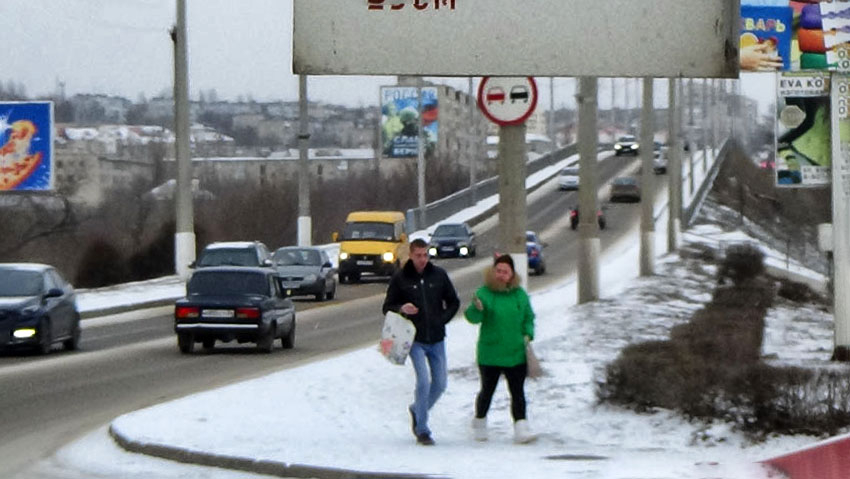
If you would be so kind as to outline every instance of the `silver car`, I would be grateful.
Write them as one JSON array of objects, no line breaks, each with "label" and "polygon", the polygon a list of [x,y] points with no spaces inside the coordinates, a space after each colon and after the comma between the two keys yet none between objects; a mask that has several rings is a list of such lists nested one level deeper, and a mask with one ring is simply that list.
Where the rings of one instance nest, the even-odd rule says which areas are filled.
[{"label": "silver car", "polygon": [[290,296],[314,296],[317,301],[329,300],[335,298],[336,284],[336,270],[333,266],[326,251],[315,247],[283,247],[276,250],[272,257],[272,263],[281,281],[282,286]]}]

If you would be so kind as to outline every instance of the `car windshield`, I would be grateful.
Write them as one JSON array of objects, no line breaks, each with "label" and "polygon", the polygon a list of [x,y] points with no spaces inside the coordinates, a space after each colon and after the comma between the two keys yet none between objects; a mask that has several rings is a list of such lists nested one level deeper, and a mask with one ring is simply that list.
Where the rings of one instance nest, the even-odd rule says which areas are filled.
[{"label": "car windshield", "polygon": [[632,178],[624,177],[619,178],[615,179],[614,184],[619,185],[634,185],[636,184],[636,180]]},{"label": "car windshield", "polygon": [[536,235],[533,233],[527,233],[526,236],[526,241],[528,242],[532,242],[536,243],[537,241]]},{"label": "car windshield", "polygon": [[0,269],[0,297],[29,296],[39,295],[43,292],[44,284],[41,274],[35,271],[28,271],[9,269]]},{"label": "car windshield", "polygon": [[577,168],[566,168],[561,171],[561,175],[564,176],[578,176],[579,174],[579,169]]},{"label": "car windshield", "polygon": [[204,251],[196,264],[201,267],[210,266],[230,265],[235,266],[259,266],[256,252],[252,249],[247,249],[243,248],[239,249],[231,248],[212,248]]},{"label": "car windshield", "polygon": [[321,256],[318,251],[311,249],[280,249],[274,253],[273,259],[275,264],[281,266],[303,265],[304,266],[321,266]]},{"label": "car windshield", "polygon": [[197,271],[193,274],[187,286],[187,292],[190,296],[195,295],[237,295],[252,294],[269,296],[269,284],[265,275],[251,272],[222,271],[210,272]]},{"label": "car windshield", "polygon": [[438,237],[459,237],[466,236],[466,231],[462,225],[451,225],[445,224],[437,227],[433,235],[431,236]]},{"label": "car windshield", "polygon": [[620,138],[619,136],[618,142],[632,142],[636,141],[636,138],[633,136],[621,136]]},{"label": "car windshield", "polygon": [[391,241],[394,239],[394,226],[390,223],[368,222],[353,222],[346,224],[343,234],[343,240],[368,240]]}]

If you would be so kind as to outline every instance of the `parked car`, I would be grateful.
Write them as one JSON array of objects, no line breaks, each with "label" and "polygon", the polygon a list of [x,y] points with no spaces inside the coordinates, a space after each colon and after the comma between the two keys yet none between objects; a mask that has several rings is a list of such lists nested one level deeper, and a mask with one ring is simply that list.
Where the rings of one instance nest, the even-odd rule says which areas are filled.
[{"label": "parked car", "polygon": [[2,263],[0,267],[0,349],[33,349],[42,354],[48,354],[54,345],[61,343],[66,350],[74,350],[78,348],[81,334],[80,315],[77,308],[75,290],[53,266],[34,263]]},{"label": "parked car", "polygon": [[558,181],[560,190],[578,190],[580,182],[579,171],[579,167],[566,167],[560,171]]},{"label": "parked car", "polygon": [[428,252],[431,257],[474,257],[477,252],[477,243],[475,234],[469,226],[465,223],[447,223],[438,225],[431,237]]},{"label": "parked car", "polygon": [[623,135],[625,136],[620,136],[614,144],[615,156],[627,155],[638,156],[639,154],[639,144],[637,138],[631,135]]},{"label": "parked car", "polygon": [[534,231],[526,231],[526,246],[528,261],[528,267],[529,271],[537,275],[541,275],[545,273],[546,269],[546,265],[543,250],[547,243],[542,242]]},{"label": "parked car", "polygon": [[214,348],[215,341],[229,342],[235,340],[240,343],[255,342],[259,351],[272,352],[274,340],[280,338],[283,349],[293,348],[295,343],[295,310],[292,300],[287,297],[274,270],[270,268],[221,266],[202,268],[193,273],[186,286],[187,296],[176,301],[174,317],[179,350],[186,355],[193,351],[195,343],[201,342],[206,349]]},{"label": "parked car", "polygon": [[610,201],[627,201],[636,202],[640,201],[641,197],[640,187],[636,178],[628,176],[615,178],[611,185],[610,196]]},{"label": "parked car", "polygon": [[282,282],[283,287],[289,296],[298,296],[309,295],[314,296],[317,301],[329,300],[335,298],[336,284],[336,270],[333,266],[326,251],[320,248],[312,247],[283,247],[276,250],[272,257],[273,266]]},{"label": "parked car", "polygon": [[189,265],[192,268],[200,268],[214,266],[247,266],[251,267],[266,266],[272,265],[270,252],[266,245],[259,241],[237,241],[235,242],[218,242],[212,243],[206,246],[198,257],[196,261]]},{"label": "parked car", "polygon": [[[578,206],[575,206],[570,209],[570,226],[573,230],[577,229],[580,219]],[[605,229],[606,225],[606,219],[602,208],[597,211],[597,222],[600,229]]]}]

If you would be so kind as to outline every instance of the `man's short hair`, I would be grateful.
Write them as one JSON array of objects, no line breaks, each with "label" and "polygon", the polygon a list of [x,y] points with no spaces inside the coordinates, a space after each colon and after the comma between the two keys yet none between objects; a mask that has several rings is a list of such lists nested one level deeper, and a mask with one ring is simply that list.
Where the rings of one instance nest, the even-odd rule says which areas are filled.
[{"label": "man's short hair", "polygon": [[409,247],[411,252],[415,249],[427,249],[428,245],[428,243],[422,239],[418,238],[411,241]]}]

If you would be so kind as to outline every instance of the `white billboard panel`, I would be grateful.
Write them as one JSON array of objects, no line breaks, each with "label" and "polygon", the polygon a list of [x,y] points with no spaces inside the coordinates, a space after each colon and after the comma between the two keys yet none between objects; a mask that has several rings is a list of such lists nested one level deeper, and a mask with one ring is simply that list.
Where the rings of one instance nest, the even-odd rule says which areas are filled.
[{"label": "white billboard panel", "polygon": [[321,0],[294,0],[293,53],[293,73],[321,75],[533,76],[738,77],[739,0]]}]

